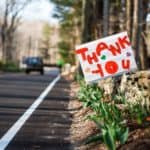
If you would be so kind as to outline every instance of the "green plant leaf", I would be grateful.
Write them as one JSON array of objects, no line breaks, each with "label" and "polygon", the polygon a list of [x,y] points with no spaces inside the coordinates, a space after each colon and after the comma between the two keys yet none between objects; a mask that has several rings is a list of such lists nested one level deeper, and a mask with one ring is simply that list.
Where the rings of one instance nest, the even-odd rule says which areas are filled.
[{"label": "green plant leaf", "polygon": [[129,134],[129,129],[127,127],[124,132],[123,131],[120,137],[120,143],[123,144],[126,142]]},{"label": "green plant leaf", "polygon": [[104,142],[108,148],[110,150],[115,150],[116,148],[115,140],[110,129],[106,130],[102,130],[102,131]]},{"label": "green plant leaf", "polygon": [[102,142],[103,142],[103,139],[101,134],[97,134],[99,135],[95,135],[93,136],[88,138],[85,142],[85,144],[89,144],[95,142],[99,142],[97,141]]}]

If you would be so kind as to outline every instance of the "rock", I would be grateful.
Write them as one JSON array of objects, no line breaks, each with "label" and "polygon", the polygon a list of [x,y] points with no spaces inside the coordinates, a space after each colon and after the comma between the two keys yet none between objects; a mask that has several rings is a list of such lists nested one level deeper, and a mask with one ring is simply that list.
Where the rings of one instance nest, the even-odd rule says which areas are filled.
[{"label": "rock", "polygon": [[142,71],[141,73],[141,77],[143,78],[147,78],[150,79],[150,71]]},{"label": "rock", "polygon": [[140,78],[138,81],[138,85],[145,88],[149,89],[150,87],[150,80],[147,79],[149,78]]},{"label": "rock", "polygon": [[150,96],[150,93],[147,91],[143,91],[143,96],[146,97]]},{"label": "rock", "polygon": [[146,71],[140,71],[136,73],[136,76],[139,78],[150,78],[150,71],[148,70]]}]

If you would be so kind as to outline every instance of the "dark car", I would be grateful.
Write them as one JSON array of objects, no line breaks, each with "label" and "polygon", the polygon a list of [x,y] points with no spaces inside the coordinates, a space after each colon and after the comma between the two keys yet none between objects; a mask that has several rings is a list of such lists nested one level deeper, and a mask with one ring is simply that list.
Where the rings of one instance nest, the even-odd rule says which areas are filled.
[{"label": "dark car", "polygon": [[42,76],[44,73],[43,65],[43,61],[42,58],[38,57],[27,57],[24,62],[26,65],[25,71],[28,75],[31,71],[39,71]]}]

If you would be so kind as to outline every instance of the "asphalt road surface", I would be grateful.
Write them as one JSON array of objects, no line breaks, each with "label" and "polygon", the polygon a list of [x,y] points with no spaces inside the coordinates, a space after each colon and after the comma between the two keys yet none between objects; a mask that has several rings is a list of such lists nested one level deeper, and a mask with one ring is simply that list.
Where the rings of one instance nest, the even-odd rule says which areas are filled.
[{"label": "asphalt road surface", "polygon": [[69,95],[68,97],[69,89],[69,82],[62,78],[58,76],[58,72],[51,70],[46,75],[42,76],[37,73],[33,73],[29,75],[22,73],[17,74],[13,73],[10,74],[6,73],[0,74],[0,139],[0,150],[6,149],[7,150],[72,150],[73,148],[69,140],[69,129],[72,121],[72,117],[67,108],[69,100]]}]

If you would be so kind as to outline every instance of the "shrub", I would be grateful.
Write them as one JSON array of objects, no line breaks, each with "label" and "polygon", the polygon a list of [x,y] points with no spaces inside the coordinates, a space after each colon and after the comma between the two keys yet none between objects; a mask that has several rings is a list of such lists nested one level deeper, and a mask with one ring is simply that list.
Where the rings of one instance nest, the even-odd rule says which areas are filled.
[{"label": "shrub", "polygon": [[4,64],[1,60],[0,65],[0,67],[2,71],[15,72],[21,71],[16,63],[10,61],[5,63]]}]

